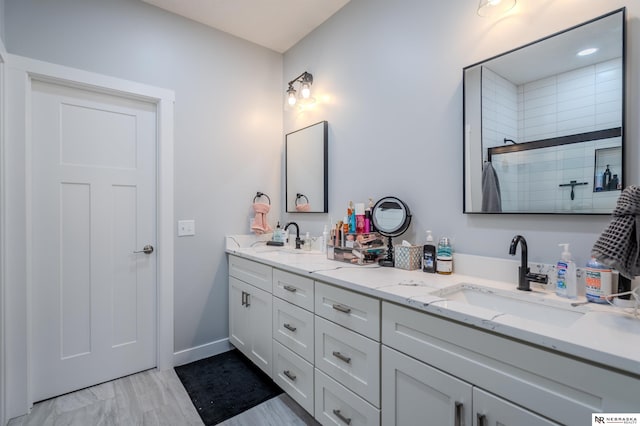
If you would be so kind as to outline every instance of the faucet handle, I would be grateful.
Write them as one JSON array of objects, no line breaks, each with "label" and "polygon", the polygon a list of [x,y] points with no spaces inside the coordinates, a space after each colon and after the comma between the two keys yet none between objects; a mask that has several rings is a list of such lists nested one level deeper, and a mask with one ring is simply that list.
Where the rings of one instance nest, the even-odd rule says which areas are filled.
[{"label": "faucet handle", "polygon": [[547,284],[548,282],[548,275],[544,274],[532,273],[527,273],[526,277],[529,281],[538,283],[543,284]]}]

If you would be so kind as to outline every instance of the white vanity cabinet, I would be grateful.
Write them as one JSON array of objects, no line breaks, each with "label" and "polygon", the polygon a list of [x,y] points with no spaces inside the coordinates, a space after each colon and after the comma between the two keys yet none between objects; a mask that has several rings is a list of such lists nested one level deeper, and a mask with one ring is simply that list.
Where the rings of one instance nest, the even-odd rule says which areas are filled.
[{"label": "white vanity cabinet", "polygon": [[[395,424],[406,415],[420,417],[423,406],[402,398],[411,392],[421,392],[426,397],[432,393],[433,375],[446,382],[440,375],[448,376],[451,380],[465,382],[472,390],[472,399],[458,400],[459,396],[448,395],[442,407],[443,425],[455,425],[455,402],[462,403],[461,408],[465,423],[479,426],[496,425],[582,425],[591,423],[591,414],[601,412],[637,412],[640,380],[628,375],[551,351],[410,308],[383,301],[382,308],[382,335],[383,351],[382,374],[382,402],[383,424]],[[473,410],[471,424],[468,417],[470,406]]]},{"label": "white vanity cabinet", "polygon": [[267,374],[272,377],[272,299],[271,292],[272,268],[266,265],[229,255],[229,341]]}]

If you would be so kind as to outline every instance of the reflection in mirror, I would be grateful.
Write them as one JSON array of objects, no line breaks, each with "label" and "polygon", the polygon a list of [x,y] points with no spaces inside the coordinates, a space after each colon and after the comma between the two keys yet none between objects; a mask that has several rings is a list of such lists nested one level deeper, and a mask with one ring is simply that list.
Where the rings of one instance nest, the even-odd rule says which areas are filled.
[{"label": "reflection in mirror", "polygon": [[575,27],[464,69],[464,213],[531,213],[610,214],[623,186],[623,162],[625,63],[624,41],[625,29],[625,9],[621,9]]},{"label": "reflection in mirror", "polygon": [[293,132],[286,135],[285,145],[286,167],[285,171],[286,207],[286,212],[319,212],[324,213],[328,212],[328,121],[323,121]]},{"label": "reflection in mirror", "polygon": [[411,221],[411,215],[408,206],[402,201],[395,197],[384,197],[374,205],[372,213],[372,218],[375,229],[382,235],[388,237],[388,246],[386,258],[379,261],[380,266],[394,266],[394,262],[392,238],[403,234],[409,226]]}]

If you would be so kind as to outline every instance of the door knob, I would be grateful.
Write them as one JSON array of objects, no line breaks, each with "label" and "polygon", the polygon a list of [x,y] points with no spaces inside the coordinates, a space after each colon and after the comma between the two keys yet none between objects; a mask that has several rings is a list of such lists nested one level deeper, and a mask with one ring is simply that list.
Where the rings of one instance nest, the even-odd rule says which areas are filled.
[{"label": "door knob", "polygon": [[138,251],[134,251],[133,253],[142,253],[149,254],[153,253],[154,249],[154,247],[153,246],[148,244],[149,245],[145,245],[142,250]]}]

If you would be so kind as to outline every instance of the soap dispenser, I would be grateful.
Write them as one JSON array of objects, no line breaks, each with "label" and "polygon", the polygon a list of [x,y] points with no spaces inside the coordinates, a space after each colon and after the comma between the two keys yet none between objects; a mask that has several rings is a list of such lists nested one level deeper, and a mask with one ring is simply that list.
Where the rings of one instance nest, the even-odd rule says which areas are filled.
[{"label": "soap dispenser", "polygon": [[576,266],[571,258],[571,254],[569,251],[569,243],[563,243],[558,245],[565,248],[561,254],[561,258],[557,263],[557,269],[556,292],[558,296],[566,297],[572,299],[577,298],[577,289]]}]

